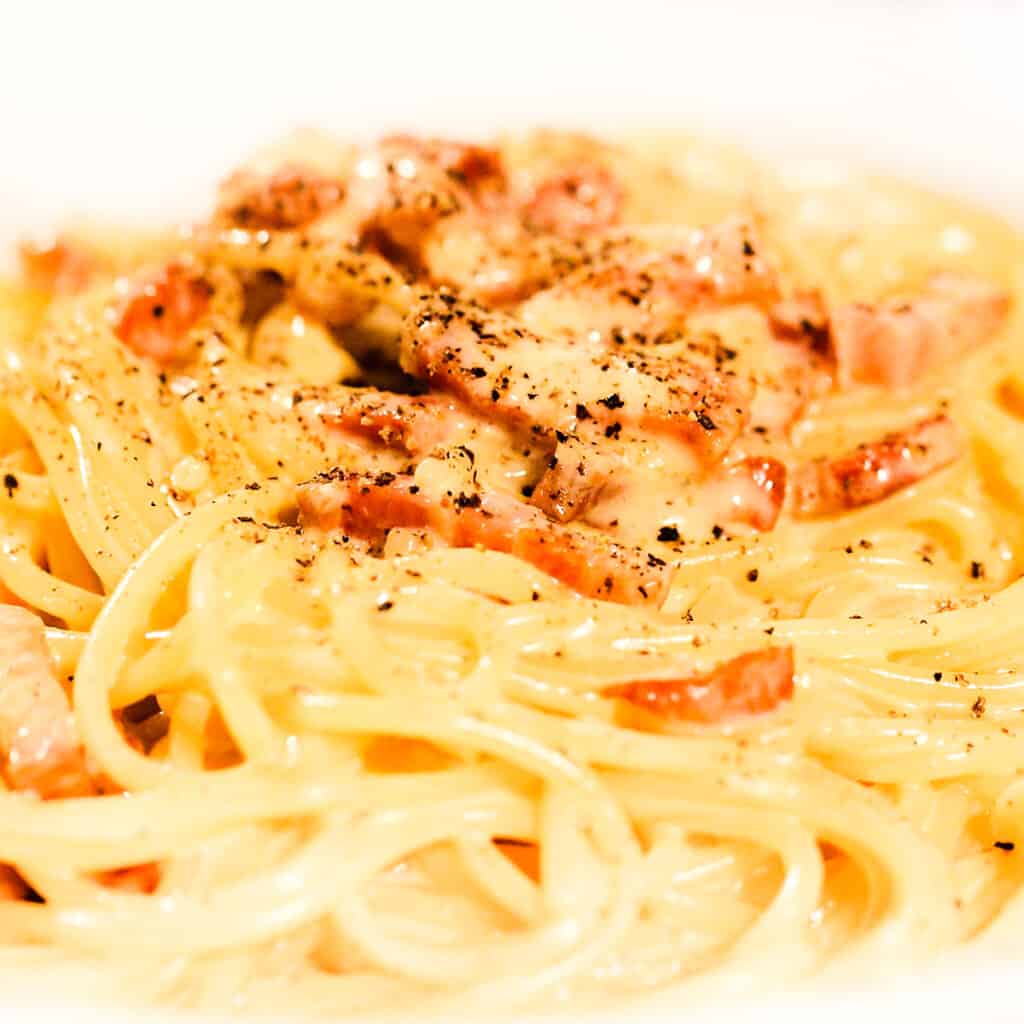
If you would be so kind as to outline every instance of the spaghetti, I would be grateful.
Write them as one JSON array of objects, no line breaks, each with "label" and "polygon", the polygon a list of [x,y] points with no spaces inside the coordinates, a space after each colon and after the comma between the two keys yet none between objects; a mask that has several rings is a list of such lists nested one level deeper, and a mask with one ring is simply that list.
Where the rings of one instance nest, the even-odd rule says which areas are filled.
[{"label": "spaghetti", "polygon": [[212,217],[184,233],[141,238],[79,230],[24,254],[25,275],[0,293],[0,598],[0,807],[0,971],[135,1004],[334,1013],[570,1001],[596,1005],[665,988],[680,1000],[855,964],[907,962],[1004,932],[1020,912],[1024,591],[1024,370],[1017,347],[1024,247],[1003,223],[920,191],[854,174],[825,180],[688,139],[621,146],[546,133],[487,147],[398,135],[361,149],[310,139],[261,156],[225,182]]}]

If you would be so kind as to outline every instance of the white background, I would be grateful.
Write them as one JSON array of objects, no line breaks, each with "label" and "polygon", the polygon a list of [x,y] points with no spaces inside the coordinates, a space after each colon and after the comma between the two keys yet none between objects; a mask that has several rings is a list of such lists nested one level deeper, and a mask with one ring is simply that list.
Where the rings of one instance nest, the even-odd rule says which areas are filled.
[{"label": "white background", "polygon": [[[458,3],[364,0],[354,3],[250,2],[66,3],[14,0],[0,18],[0,243],[80,214],[164,220],[198,211],[211,184],[249,149],[307,122],[363,135],[388,127],[486,133],[516,124],[582,124],[599,129],[686,126],[780,151],[794,148],[853,158],[964,191],[1024,219],[1024,6],[1008,2],[846,4],[724,0],[707,6],[619,0],[613,4],[519,0]],[[1017,975],[993,970],[988,976],[942,970],[917,989],[861,1002],[824,996],[825,1006],[765,1003],[751,1020],[838,1021],[927,1015],[932,1021],[961,1019],[1019,1020]],[[25,1013],[0,1008],[0,1018],[23,1019]]]},{"label": "white background", "polygon": [[0,27],[0,228],[23,230],[71,213],[175,216],[195,209],[209,184],[245,151],[303,122],[367,132],[381,125],[487,131],[513,124],[582,122],[598,127],[687,124],[763,145],[807,145],[922,175],[1024,211],[1019,183],[1024,165],[1024,5],[1013,3],[788,3],[783,0],[722,0],[708,5],[628,0],[559,3],[555,0],[480,0],[470,3],[358,0],[350,3],[258,2],[66,3],[20,0],[9,4]]}]

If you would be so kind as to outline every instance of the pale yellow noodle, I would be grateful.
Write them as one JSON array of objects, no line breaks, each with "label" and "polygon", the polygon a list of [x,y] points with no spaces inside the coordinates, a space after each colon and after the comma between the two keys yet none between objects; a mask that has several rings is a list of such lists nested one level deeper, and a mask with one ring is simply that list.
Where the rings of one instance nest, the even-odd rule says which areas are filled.
[{"label": "pale yellow noodle", "polygon": [[[995,341],[900,397],[868,388],[816,398],[790,438],[795,460],[841,451],[945,407],[970,441],[965,457],[879,503],[814,521],[783,519],[771,533],[694,542],[679,549],[673,586],[660,611],[585,600],[529,564],[499,552],[424,548],[415,534],[395,530],[382,557],[295,529],[295,485],[324,469],[359,465],[354,447],[299,429],[299,390],[352,377],[371,348],[394,354],[394,324],[419,293],[386,263],[321,234],[201,230],[161,239],[92,238],[115,272],[182,258],[204,267],[215,290],[199,355],[171,386],[115,336],[110,313],[120,294],[110,281],[49,303],[25,285],[0,287],[0,479],[17,478],[0,489],[0,595],[42,613],[56,674],[68,690],[89,765],[109,793],[50,801],[0,789],[0,853],[47,902],[0,901],[0,974],[7,985],[45,983],[110,1002],[329,1014],[469,1010],[479,1016],[555,997],[598,1006],[658,989],[669,1006],[810,976],[907,964],[967,941],[989,956],[1013,952],[1024,916],[1024,733],[1024,354],[1024,243],[995,217],[863,174],[824,186],[697,139],[647,142],[672,171],[655,170],[639,149],[618,151],[616,168],[633,186],[624,232],[661,244],[736,210],[755,211],[788,281],[817,285],[830,301],[871,300],[918,285],[935,266],[984,274],[1011,291],[1016,311]],[[691,672],[770,644],[794,647],[796,694],[774,714],[716,725],[628,723],[599,691],[613,682]],[[308,311],[339,287],[381,304],[350,337]],[[259,328],[241,316],[245,275],[271,271],[308,305],[277,295]],[[167,733],[134,742],[121,719],[152,695]],[[97,873],[159,863],[156,892],[134,892]],[[317,166],[348,169],[349,149],[315,147]],[[726,339],[744,345],[744,318],[711,320]],[[529,146],[507,143],[513,168]]]}]

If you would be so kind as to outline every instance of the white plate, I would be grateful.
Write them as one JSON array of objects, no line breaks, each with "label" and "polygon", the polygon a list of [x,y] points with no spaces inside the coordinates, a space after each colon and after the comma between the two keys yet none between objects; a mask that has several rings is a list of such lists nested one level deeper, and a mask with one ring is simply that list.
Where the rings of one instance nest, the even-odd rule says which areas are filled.
[{"label": "white plate", "polygon": [[[0,246],[78,215],[153,222],[201,213],[212,183],[245,152],[303,123],[364,135],[390,128],[488,133],[518,124],[581,125],[607,132],[699,127],[760,149],[809,152],[872,164],[970,195],[1024,222],[1024,137],[1019,118],[1024,89],[1024,8],[1010,2],[819,4],[721,0],[712,9],[639,0],[609,4],[522,0],[511,3],[282,3],[64,4],[37,1],[6,13],[0,48]],[[746,1009],[715,1007],[686,1016],[692,1021],[842,1021],[915,1015],[946,1022],[984,1012],[990,1022],[1017,1020],[1017,970],[954,957],[919,978],[886,978],[873,993],[838,988],[762,998]],[[32,1020],[154,1022],[158,1016],[47,1008],[55,994],[41,987]],[[632,1020],[676,1018],[664,996],[657,1007],[631,1014]],[[28,1012],[3,1003],[11,994],[1,991],[0,1019],[26,1019]]]}]

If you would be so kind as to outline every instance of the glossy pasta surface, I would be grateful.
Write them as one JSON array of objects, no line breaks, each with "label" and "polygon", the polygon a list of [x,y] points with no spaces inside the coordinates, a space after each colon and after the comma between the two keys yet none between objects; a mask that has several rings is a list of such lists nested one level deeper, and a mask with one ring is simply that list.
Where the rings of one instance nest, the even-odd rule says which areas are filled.
[{"label": "glossy pasta surface", "polygon": [[825,970],[915,963],[964,943],[1005,951],[1021,918],[1024,500],[1023,241],[998,219],[920,190],[856,173],[767,166],[695,138],[619,143],[543,132],[487,144],[396,136],[360,148],[308,136],[268,150],[226,179],[201,223],[151,236],[71,229],[53,244],[25,246],[22,277],[0,285],[0,974],[47,977],[101,1002],[316,1014],[602,1005],[670,990],[680,1006],[743,986],[810,983]]}]

